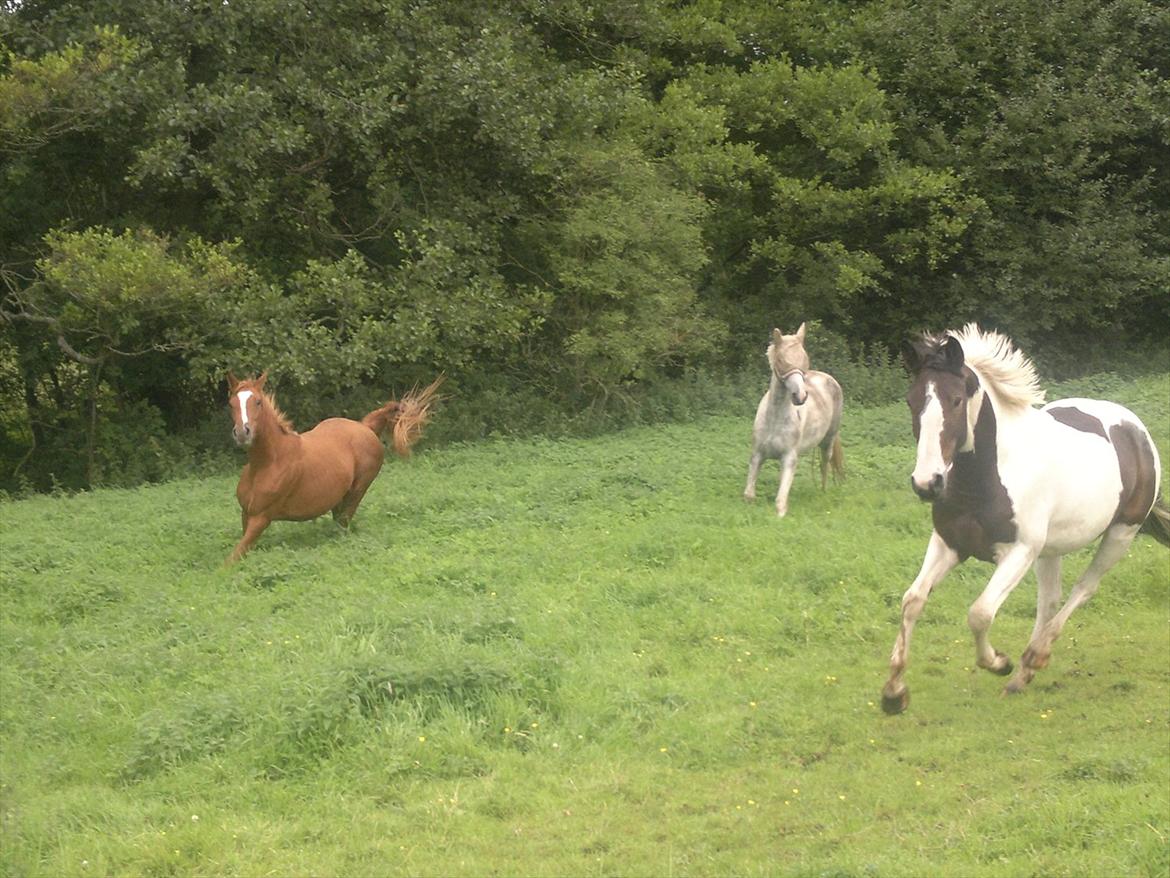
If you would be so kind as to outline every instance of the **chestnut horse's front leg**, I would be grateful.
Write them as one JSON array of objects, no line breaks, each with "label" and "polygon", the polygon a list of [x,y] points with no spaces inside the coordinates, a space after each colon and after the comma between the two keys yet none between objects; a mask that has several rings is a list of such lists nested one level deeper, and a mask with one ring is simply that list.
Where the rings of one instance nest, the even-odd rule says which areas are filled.
[{"label": "chestnut horse's front leg", "polygon": [[959,563],[960,559],[957,553],[947,545],[936,530],[931,536],[920,572],[903,597],[901,626],[891,655],[890,676],[882,691],[882,707],[887,714],[895,714],[904,711],[909,701],[908,687],[901,681],[908,659],[908,653],[911,634],[916,621],[921,614],[931,591],[938,582]]},{"label": "chestnut horse's front leg", "polygon": [[249,516],[244,512],[244,532],[242,537],[235,547],[233,551],[225,561],[223,566],[229,566],[237,562],[251,547],[267,527],[271,521],[268,517],[259,515]]}]

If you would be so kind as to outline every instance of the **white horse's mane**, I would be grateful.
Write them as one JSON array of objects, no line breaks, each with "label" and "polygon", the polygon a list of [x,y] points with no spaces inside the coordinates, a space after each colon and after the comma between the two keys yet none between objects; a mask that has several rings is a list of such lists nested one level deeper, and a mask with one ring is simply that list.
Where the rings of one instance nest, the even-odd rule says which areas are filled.
[{"label": "white horse's mane", "polygon": [[949,333],[960,342],[966,363],[978,374],[1001,405],[1012,408],[1025,408],[1045,403],[1045,393],[1039,384],[1039,380],[1034,366],[1030,359],[1020,352],[1006,336],[994,331],[983,331],[973,322],[967,324],[963,329]]}]

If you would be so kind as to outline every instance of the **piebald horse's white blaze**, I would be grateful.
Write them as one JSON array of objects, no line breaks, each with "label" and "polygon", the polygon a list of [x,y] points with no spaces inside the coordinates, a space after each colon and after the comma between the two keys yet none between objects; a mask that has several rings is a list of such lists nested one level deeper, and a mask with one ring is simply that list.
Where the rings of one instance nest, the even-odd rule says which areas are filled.
[{"label": "piebald horse's white blaze", "polygon": [[944,460],[942,445],[943,409],[933,382],[927,382],[925,397],[925,406],[919,414],[920,429],[918,437],[916,465],[912,477],[912,484],[917,493],[922,494],[930,490],[931,485],[943,486],[951,465]]},{"label": "piebald horse's white blaze", "polygon": [[[954,567],[971,555],[996,564],[994,574],[968,613],[978,665],[1003,675],[1012,672],[1011,661],[992,647],[987,633],[1000,606],[1025,574],[1035,564],[1038,586],[1037,619],[1017,673],[1006,691],[1020,691],[1049,660],[1052,646],[1071,614],[1094,594],[1103,574],[1119,560],[1153,509],[1164,523],[1170,514],[1159,501],[1160,461],[1148,431],[1131,411],[1106,401],[1071,399],[1036,408],[1042,397],[1032,365],[1000,335],[981,332],[972,324],[959,333],[924,340],[907,352],[907,364],[917,377],[908,396],[919,446],[912,482],[918,496],[931,501],[934,527],[919,574],[903,596],[901,625],[891,655],[891,675],[883,690],[883,709],[894,714],[906,708],[909,693],[903,679],[912,631],[933,587]],[[1095,557],[1061,606],[1060,557],[1101,538]],[[1164,524],[1151,530],[1160,541],[1170,543]]]},{"label": "piebald horse's white blaze", "polygon": [[826,483],[829,466],[837,476],[843,472],[842,454],[838,437],[842,408],[842,392],[837,382],[829,374],[811,370],[808,356],[803,347],[806,328],[803,323],[794,335],[784,335],[774,328],[767,354],[771,375],[769,389],[759,403],[753,429],[753,444],[744,496],[745,500],[754,501],[756,483],[760,467],[766,459],[779,459],[781,463],[780,483],[776,499],[777,515],[784,516],[799,454],[814,447],[821,447],[822,488]]}]

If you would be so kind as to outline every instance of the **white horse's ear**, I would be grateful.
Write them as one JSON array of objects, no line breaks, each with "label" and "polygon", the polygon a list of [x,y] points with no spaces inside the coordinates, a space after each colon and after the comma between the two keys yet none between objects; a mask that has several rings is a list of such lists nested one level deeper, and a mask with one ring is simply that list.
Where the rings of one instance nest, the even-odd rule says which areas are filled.
[{"label": "white horse's ear", "polygon": [[772,331],[772,341],[777,344],[779,344],[783,336],[782,331],[778,328],[774,328]]},{"label": "white horse's ear", "polygon": [[804,342],[806,333],[806,323],[802,322],[796,333],[796,335],[801,344]]}]

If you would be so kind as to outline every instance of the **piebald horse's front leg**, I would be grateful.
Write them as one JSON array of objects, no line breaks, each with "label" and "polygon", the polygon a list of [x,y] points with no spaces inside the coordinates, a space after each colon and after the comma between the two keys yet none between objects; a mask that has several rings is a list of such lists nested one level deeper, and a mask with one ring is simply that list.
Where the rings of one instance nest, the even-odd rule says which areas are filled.
[{"label": "piebald horse's front leg", "polygon": [[959,555],[947,545],[937,532],[932,532],[920,572],[903,597],[901,626],[891,655],[890,676],[882,691],[882,707],[887,714],[895,714],[904,711],[909,701],[908,687],[903,683],[902,678],[908,659],[909,644],[913,627],[921,614],[931,591],[960,561]]},{"label": "piebald horse's front leg", "polygon": [[999,558],[996,569],[981,595],[970,607],[968,615],[968,624],[975,638],[976,656],[977,665],[1000,675],[1008,675],[1014,666],[1008,657],[991,646],[988,632],[998,610],[1035,561],[1037,554],[1032,547],[1022,544],[1014,544]]}]

